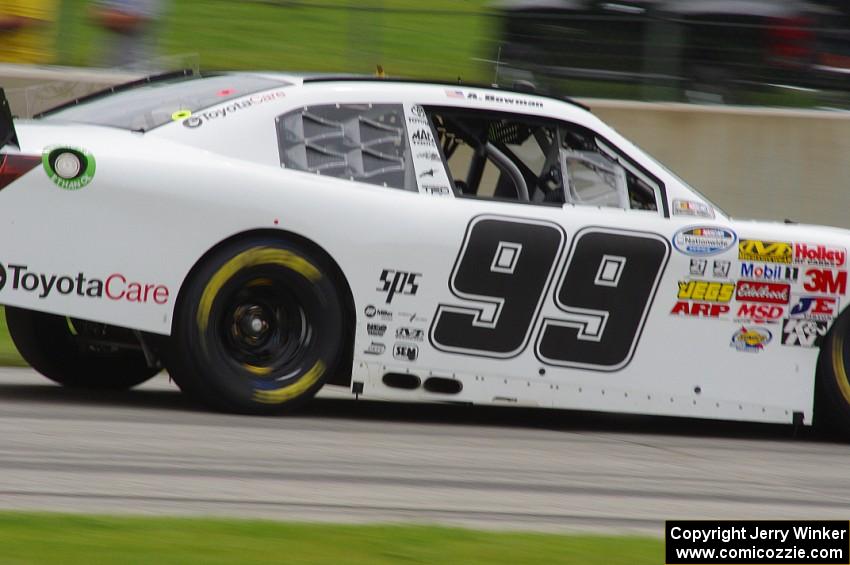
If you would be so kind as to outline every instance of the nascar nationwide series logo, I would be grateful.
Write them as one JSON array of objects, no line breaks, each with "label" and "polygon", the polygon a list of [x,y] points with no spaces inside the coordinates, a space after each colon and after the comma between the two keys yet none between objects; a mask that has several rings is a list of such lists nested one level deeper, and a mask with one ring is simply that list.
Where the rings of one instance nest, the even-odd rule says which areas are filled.
[{"label": "nascar nationwide series logo", "polygon": [[737,238],[736,234],[729,229],[714,227],[690,227],[678,231],[673,238],[673,243],[677,250],[688,255],[711,255],[723,252],[733,246]]},{"label": "nascar nationwide series logo", "polygon": [[14,264],[0,265],[0,291],[5,290],[22,291],[35,294],[37,298],[44,299],[58,295],[66,296],[71,295],[92,298],[106,298],[110,300],[138,303],[152,303],[163,305],[169,301],[169,289],[166,285],[137,282],[131,280],[119,273],[114,273],[104,279],[86,276],[82,271],[74,275],[45,274],[32,271],[26,265]]},{"label": "nascar nationwide series logo", "polygon": [[740,260],[770,263],[783,263],[788,264],[792,263],[793,257],[793,250],[791,244],[787,242],[778,242],[746,239],[742,239],[739,243],[739,252],[738,256]]}]

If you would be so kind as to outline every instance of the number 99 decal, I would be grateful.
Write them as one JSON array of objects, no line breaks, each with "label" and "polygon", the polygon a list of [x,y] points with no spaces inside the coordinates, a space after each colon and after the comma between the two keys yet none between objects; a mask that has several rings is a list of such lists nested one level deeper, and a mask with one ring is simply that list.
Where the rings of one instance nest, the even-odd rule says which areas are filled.
[{"label": "number 99 decal", "polygon": [[[544,364],[610,371],[622,369],[631,359],[670,254],[669,242],[657,234],[604,228],[586,228],[577,234],[554,295],[556,305],[564,316],[544,319],[536,343],[536,355]],[[525,349],[548,291],[565,239],[563,230],[554,223],[521,219],[481,216],[471,222],[452,274],[450,289],[455,296],[476,303],[469,306],[439,305],[431,329],[431,344],[441,351],[500,358],[516,357]]]}]

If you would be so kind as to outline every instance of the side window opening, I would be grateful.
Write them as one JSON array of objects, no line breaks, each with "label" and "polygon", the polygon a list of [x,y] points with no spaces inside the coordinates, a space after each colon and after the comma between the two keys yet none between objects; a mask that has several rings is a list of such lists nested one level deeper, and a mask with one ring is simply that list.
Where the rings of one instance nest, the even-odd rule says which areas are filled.
[{"label": "side window opening", "polygon": [[473,197],[536,203],[571,204],[639,210],[657,211],[661,195],[660,183],[652,179],[588,129],[577,125],[526,116],[450,108],[437,108],[430,111],[457,193]]},{"label": "side window opening", "polygon": [[277,117],[277,128],[281,167],[394,188],[417,191],[409,149],[406,139],[402,105],[392,104],[329,104],[305,107]]}]

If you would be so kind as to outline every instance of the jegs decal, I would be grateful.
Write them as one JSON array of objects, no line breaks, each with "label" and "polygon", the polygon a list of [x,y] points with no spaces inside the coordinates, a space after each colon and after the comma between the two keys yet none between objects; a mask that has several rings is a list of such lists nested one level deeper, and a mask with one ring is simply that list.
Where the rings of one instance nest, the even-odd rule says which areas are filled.
[{"label": "jegs decal", "polygon": [[[557,317],[543,319],[534,352],[543,364],[613,371],[624,368],[632,357],[669,257],[670,245],[663,237],[650,233],[594,227],[580,230],[573,241],[554,293],[555,303],[561,314]],[[450,279],[452,293],[467,304],[461,305],[439,304],[429,335],[432,346],[443,351],[490,357],[515,357],[525,349],[558,265],[566,237],[559,225],[548,222],[498,216],[479,216],[471,222]]]}]

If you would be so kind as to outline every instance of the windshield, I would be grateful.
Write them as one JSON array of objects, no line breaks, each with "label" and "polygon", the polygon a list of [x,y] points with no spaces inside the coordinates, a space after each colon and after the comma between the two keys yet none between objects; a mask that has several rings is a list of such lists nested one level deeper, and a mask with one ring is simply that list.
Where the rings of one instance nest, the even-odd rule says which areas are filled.
[{"label": "windshield", "polygon": [[190,76],[148,83],[134,88],[100,96],[78,104],[46,113],[42,119],[49,121],[67,121],[115,127],[139,131],[146,131],[169,122],[180,119],[205,108],[258,92],[289,85],[286,81],[247,75],[230,74],[206,77]]}]

